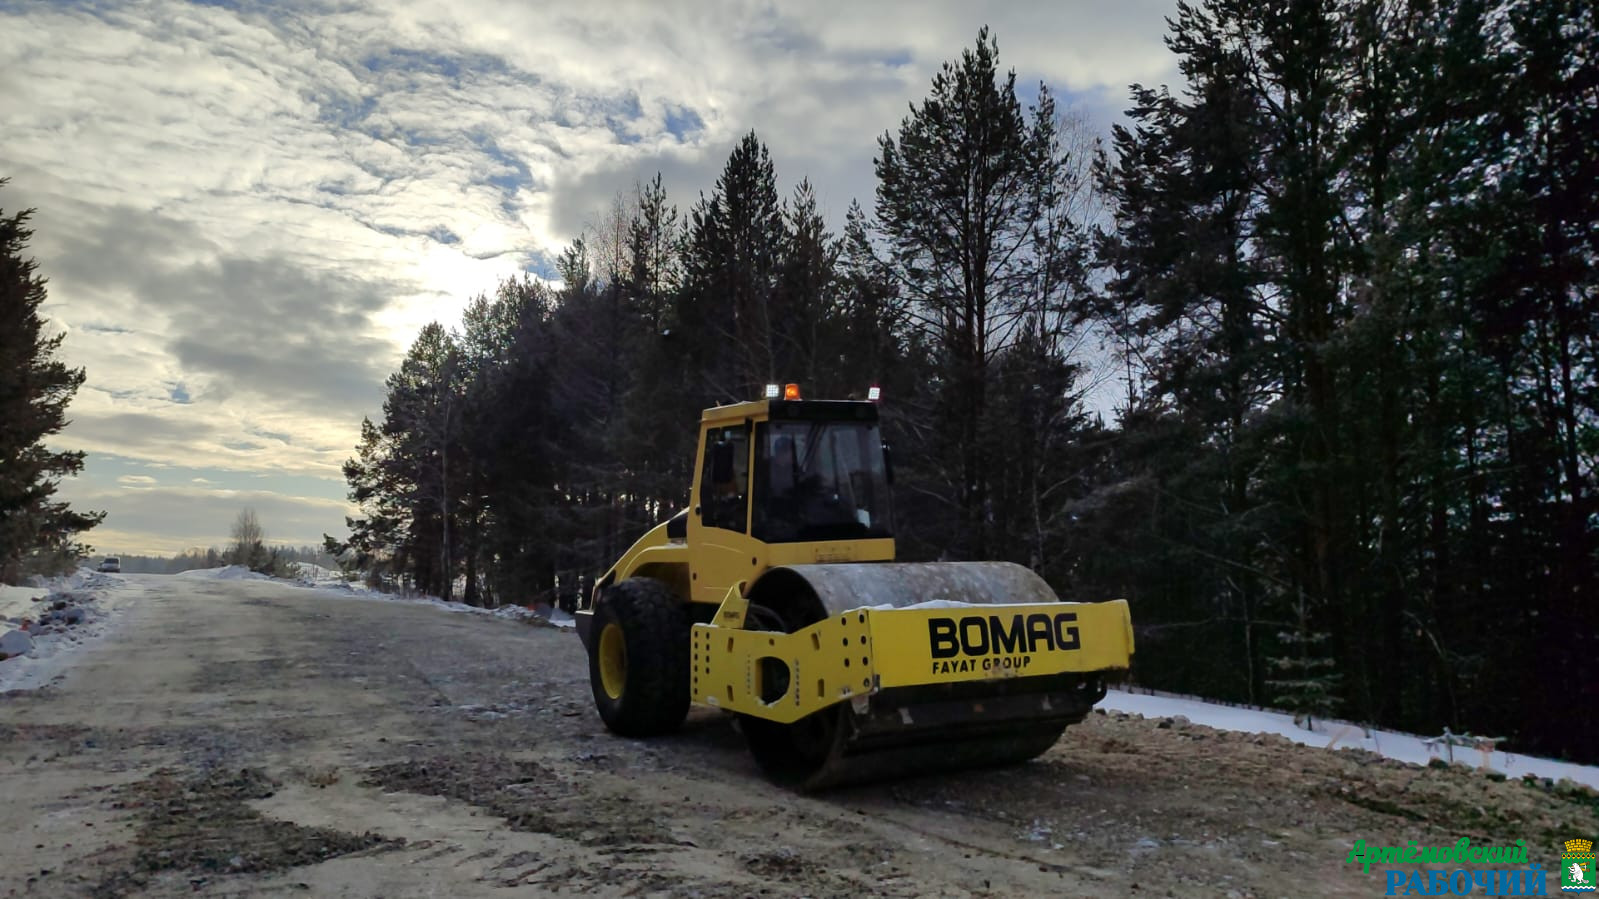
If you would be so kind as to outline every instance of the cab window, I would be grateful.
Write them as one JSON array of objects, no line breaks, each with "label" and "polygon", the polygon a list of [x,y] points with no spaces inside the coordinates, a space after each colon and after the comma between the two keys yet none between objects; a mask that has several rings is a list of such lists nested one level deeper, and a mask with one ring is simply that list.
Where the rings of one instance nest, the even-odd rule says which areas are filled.
[{"label": "cab window", "polygon": [[885,537],[891,536],[891,499],[879,430],[875,423],[840,421],[763,422],[756,431],[758,453],[753,536],[770,543]]},{"label": "cab window", "polygon": [[701,494],[699,499],[702,522],[705,526],[741,532],[746,531],[748,485],[749,435],[745,425],[709,429],[707,433],[705,457],[701,474]]}]

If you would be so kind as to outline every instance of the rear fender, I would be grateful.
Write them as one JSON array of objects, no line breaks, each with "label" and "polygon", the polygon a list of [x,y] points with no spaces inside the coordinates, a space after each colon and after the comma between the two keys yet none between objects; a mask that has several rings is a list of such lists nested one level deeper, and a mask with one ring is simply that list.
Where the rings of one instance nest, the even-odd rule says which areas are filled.
[{"label": "rear fender", "polygon": [[675,530],[672,519],[648,530],[622,555],[618,561],[597,580],[588,601],[588,609],[593,607],[604,588],[620,580],[638,576],[655,577],[667,583],[676,595],[686,598],[689,578],[688,547],[682,538],[671,536],[669,532]]}]

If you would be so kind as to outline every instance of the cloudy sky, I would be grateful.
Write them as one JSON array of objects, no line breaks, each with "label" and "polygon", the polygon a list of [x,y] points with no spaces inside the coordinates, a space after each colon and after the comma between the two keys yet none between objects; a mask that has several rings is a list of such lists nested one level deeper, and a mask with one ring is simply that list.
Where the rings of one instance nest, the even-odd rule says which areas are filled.
[{"label": "cloudy sky", "polygon": [[380,416],[382,382],[426,321],[454,324],[468,299],[517,271],[549,274],[549,260],[618,193],[661,171],[671,199],[684,211],[711,184],[735,141],[753,127],[772,150],[783,190],[808,174],[835,223],[853,197],[870,205],[874,141],[925,94],[934,71],[992,25],[1004,63],[1025,83],[1045,82],[1103,131],[1119,114],[1129,82],[1162,83],[1177,78],[1160,38],[1175,0],[964,2],[719,2],[715,0],[546,2],[323,0],[278,3],[0,2],[0,150],[0,209],[37,208],[32,252],[49,282],[48,316],[67,336],[62,355],[88,372],[58,445],[90,452],[86,472],[61,491],[76,506],[110,512],[89,540],[103,551],[165,553],[223,542],[240,507],[254,506],[271,541],[318,544],[324,531],[342,537],[348,508],[339,464],[352,453],[362,415]]}]

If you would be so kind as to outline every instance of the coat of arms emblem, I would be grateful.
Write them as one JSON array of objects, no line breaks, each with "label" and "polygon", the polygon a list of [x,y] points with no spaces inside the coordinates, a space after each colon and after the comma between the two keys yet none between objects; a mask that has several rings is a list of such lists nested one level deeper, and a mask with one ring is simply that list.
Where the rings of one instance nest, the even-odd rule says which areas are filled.
[{"label": "coat of arms emblem", "polygon": [[1599,885],[1599,876],[1596,876],[1596,858],[1593,852],[1593,842],[1585,839],[1565,840],[1561,863],[1561,892],[1594,892]]}]

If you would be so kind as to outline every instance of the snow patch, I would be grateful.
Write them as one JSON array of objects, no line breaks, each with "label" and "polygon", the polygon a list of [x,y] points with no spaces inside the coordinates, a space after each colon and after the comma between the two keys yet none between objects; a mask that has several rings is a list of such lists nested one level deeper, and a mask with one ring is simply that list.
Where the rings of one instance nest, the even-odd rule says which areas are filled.
[{"label": "snow patch", "polygon": [[254,572],[245,566],[235,565],[230,565],[221,568],[197,569],[181,572],[171,576],[187,579],[240,580],[271,580],[270,576]]},{"label": "snow patch", "polygon": [[[861,609],[874,611],[889,610],[936,609],[965,609],[997,612],[1010,606],[1003,604],[977,603],[938,599],[924,601],[908,605],[898,605],[887,603],[858,607]],[[1080,605],[1084,603],[1060,601],[1052,604],[1068,607]]]},{"label": "snow patch", "polygon": [[[40,587],[6,588],[0,594],[0,633],[25,630],[31,643],[22,654],[0,660],[0,691],[34,689],[49,682],[70,665],[76,649],[102,640],[125,610],[146,592],[120,576],[81,569],[71,575],[43,580]],[[14,646],[22,643],[13,637]]]},{"label": "snow patch", "polygon": [[[1152,718],[1185,717],[1194,724],[1235,732],[1274,734],[1307,746],[1334,749],[1354,748],[1366,750],[1391,759],[1424,766],[1436,757],[1447,761],[1449,750],[1420,736],[1367,728],[1350,722],[1316,719],[1310,729],[1295,723],[1293,716],[1282,712],[1225,705],[1194,698],[1167,694],[1110,690],[1097,707]],[[1599,766],[1590,766],[1500,751],[1480,750],[1455,746],[1453,750],[1454,761],[1480,768],[1497,771],[1509,777],[1534,776],[1558,781],[1564,778],[1599,789]]]},{"label": "snow patch", "polygon": [[36,600],[41,599],[50,593],[49,589],[34,587],[0,585],[0,617],[7,618],[21,617],[32,612],[37,604]]},{"label": "snow patch", "polygon": [[888,603],[862,607],[867,610],[895,610],[961,608],[970,608],[975,609],[988,607],[987,605],[961,602],[950,600],[929,600],[907,605],[896,605]]},{"label": "snow patch", "polygon": [[433,596],[406,597],[375,591],[363,584],[345,580],[342,574],[315,565],[303,565],[300,574],[291,583],[311,589],[328,598],[405,603],[430,606],[447,612],[483,615],[509,620],[522,621],[541,620],[555,627],[574,628],[577,624],[571,614],[545,605],[529,607],[517,605],[505,605],[494,609],[478,607],[456,602],[447,602]]}]

